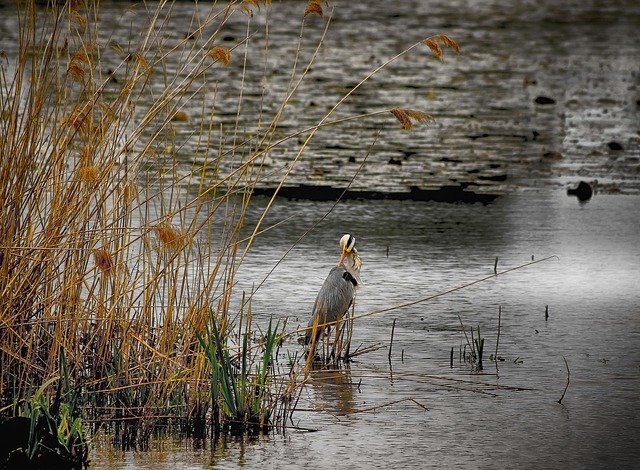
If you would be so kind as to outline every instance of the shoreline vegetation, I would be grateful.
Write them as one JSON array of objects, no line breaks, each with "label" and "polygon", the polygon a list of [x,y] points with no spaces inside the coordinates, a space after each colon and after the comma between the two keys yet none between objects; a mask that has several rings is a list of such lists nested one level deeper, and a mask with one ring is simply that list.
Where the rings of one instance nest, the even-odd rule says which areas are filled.
[{"label": "shoreline vegetation", "polygon": [[[441,61],[446,49],[460,53],[457,42],[443,33],[419,41],[385,61],[350,88],[314,126],[283,136],[277,126],[312,67],[330,29],[332,12],[326,3],[312,0],[293,13],[300,16],[300,38],[281,101],[254,111],[242,107],[253,37],[267,34],[271,1],[233,1],[194,10],[190,31],[167,31],[177,4],[137,5],[140,30],[131,29],[129,44],[119,44],[100,28],[100,5],[94,1],[20,2],[17,9],[20,42],[17,57],[3,57],[0,69],[0,224],[0,359],[0,426],[29,427],[28,439],[11,450],[8,462],[64,458],[74,466],[86,465],[91,437],[102,427],[123,447],[142,446],[159,426],[172,426],[190,436],[216,435],[221,432],[254,433],[285,427],[314,366],[312,355],[296,354],[284,365],[276,360],[283,338],[299,332],[286,331],[287,322],[271,319],[267,326],[256,323],[251,307],[252,293],[235,289],[238,269],[251,252],[253,241],[269,228],[265,220],[277,195],[287,195],[287,176],[319,129],[386,115],[390,126],[399,124],[406,130],[433,117],[409,108],[375,109],[360,115],[334,118],[335,111],[375,74],[405,55],[426,53]],[[293,141],[298,147],[277,188],[261,194],[267,197],[262,217],[250,227],[244,217],[263,173],[267,156]],[[189,165],[179,158],[180,142],[176,128],[188,121],[196,150]],[[227,92],[237,96],[233,125],[222,125],[217,98]],[[246,18],[246,36],[232,43],[222,41],[227,21],[238,16]],[[243,84],[225,82],[225,67],[242,67]],[[313,29],[314,47],[302,42],[312,21],[323,26]],[[199,117],[184,111],[185,104],[198,103]],[[352,197],[344,189],[326,196],[338,200]],[[255,67],[266,69],[267,51]],[[264,16],[263,26],[255,26],[257,16]]]}]

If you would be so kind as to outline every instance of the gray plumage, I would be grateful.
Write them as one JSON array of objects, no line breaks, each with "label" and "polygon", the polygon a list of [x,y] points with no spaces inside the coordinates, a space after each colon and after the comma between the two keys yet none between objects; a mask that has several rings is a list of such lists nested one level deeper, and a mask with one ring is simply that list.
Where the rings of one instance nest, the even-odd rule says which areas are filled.
[{"label": "gray plumage", "polygon": [[304,339],[304,344],[309,344],[312,338],[314,325],[316,327],[316,341],[325,327],[330,330],[331,325],[324,325],[328,323],[335,322],[341,319],[350,307],[354,299],[357,287],[361,282],[360,276],[361,260],[355,246],[355,237],[345,233],[340,240],[341,256],[337,266],[331,269],[316,298],[312,313]]},{"label": "gray plumage", "polygon": [[[316,298],[308,327],[312,328],[315,322],[319,325],[341,319],[350,307],[355,295],[357,282],[356,278],[348,272],[344,265],[333,267],[324,282]],[[311,342],[312,329],[306,331],[305,340],[306,345]],[[320,326],[317,330],[317,336],[325,328]]]}]

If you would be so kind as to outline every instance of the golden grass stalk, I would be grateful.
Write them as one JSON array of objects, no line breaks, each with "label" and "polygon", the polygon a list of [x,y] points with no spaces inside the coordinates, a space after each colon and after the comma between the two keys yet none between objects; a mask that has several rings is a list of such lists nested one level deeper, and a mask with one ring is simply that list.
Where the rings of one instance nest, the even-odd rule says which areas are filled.
[{"label": "golden grass stalk", "polygon": [[[265,173],[261,162],[267,151],[280,151],[286,141],[304,131],[308,136],[293,162],[297,162],[316,131],[323,126],[345,122],[356,117],[332,121],[328,118],[350,95],[381,69],[416,46],[410,47],[366,76],[314,126],[282,136],[278,123],[315,61],[330,24],[330,17],[313,53],[301,74],[293,73],[287,93],[273,116],[245,111],[240,93],[234,126],[218,127],[215,104],[208,93],[217,77],[211,77],[212,60],[229,65],[232,49],[215,46],[237,2],[198,17],[198,29],[215,32],[172,44],[159,31],[170,23],[174,3],[149,14],[150,19],[126,51],[115,40],[102,47],[97,2],[84,2],[82,9],[63,8],[53,1],[48,11],[25,1],[19,7],[29,21],[21,22],[21,49],[13,75],[0,68],[0,112],[5,120],[0,135],[0,360],[0,409],[25,399],[33,388],[58,373],[59,359],[64,356],[75,387],[83,391],[84,406],[98,419],[123,419],[153,423],[158,416],[206,416],[210,402],[209,366],[197,340],[211,317],[224,337],[250,335],[259,328],[252,324],[251,297],[238,310],[237,273],[273,202],[251,227],[246,220],[252,189]],[[292,399],[305,382],[306,371],[292,370],[282,383],[268,382]],[[194,129],[187,143],[177,142],[173,119],[186,108]],[[238,357],[259,357],[260,344],[247,344],[247,356],[230,339],[224,351],[232,361]],[[428,120],[424,113],[398,108],[393,114],[411,124]],[[108,76],[101,77],[106,54],[120,62]],[[304,15],[323,14],[320,2],[309,2]],[[55,53],[61,44],[76,50],[70,58]],[[255,120],[254,135],[245,138],[240,130]],[[40,36],[50,38],[44,51],[33,39]],[[74,15],[81,13],[87,27],[73,28],[81,23]],[[277,368],[276,364],[263,364],[260,373]],[[280,177],[283,185],[294,164]],[[269,5],[255,0],[247,6]],[[249,46],[248,37],[237,45]],[[215,81],[216,90],[227,84]],[[383,110],[361,116],[387,113]],[[174,60],[173,69],[164,66]]]}]

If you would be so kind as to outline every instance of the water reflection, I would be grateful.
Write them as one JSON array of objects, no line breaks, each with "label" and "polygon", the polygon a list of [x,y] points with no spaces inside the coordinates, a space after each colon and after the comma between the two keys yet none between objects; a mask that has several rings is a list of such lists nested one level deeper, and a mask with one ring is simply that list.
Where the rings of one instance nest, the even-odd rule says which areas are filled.
[{"label": "water reflection", "polygon": [[233,456],[234,462],[238,467],[242,467],[246,466],[246,455],[247,449],[258,444],[261,438],[257,436],[234,436],[222,435],[216,442],[215,440],[211,452],[211,458],[210,462],[211,466],[217,467],[230,460],[230,456]]},{"label": "water reflection", "polygon": [[323,369],[313,371],[309,383],[312,393],[311,402],[314,409],[320,411],[325,411],[339,415],[347,415],[353,413],[355,409],[354,390],[358,384],[353,384],[352,380],[350,367],[346,364],[344,367],[331,369]]}]

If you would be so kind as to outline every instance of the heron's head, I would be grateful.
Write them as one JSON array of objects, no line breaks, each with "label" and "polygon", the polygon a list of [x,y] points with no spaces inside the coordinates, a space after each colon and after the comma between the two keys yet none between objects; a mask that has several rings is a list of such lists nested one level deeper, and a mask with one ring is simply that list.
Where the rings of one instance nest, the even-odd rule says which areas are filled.
[{"label": "heron's head", "polygon": [[355,249],[355,238],[349,234],[344,234],[340,240],[340,246],[342,251],[340,260],[337,266],[340,266],[344,260],[346,256],[352,253],[357,253]]}]

